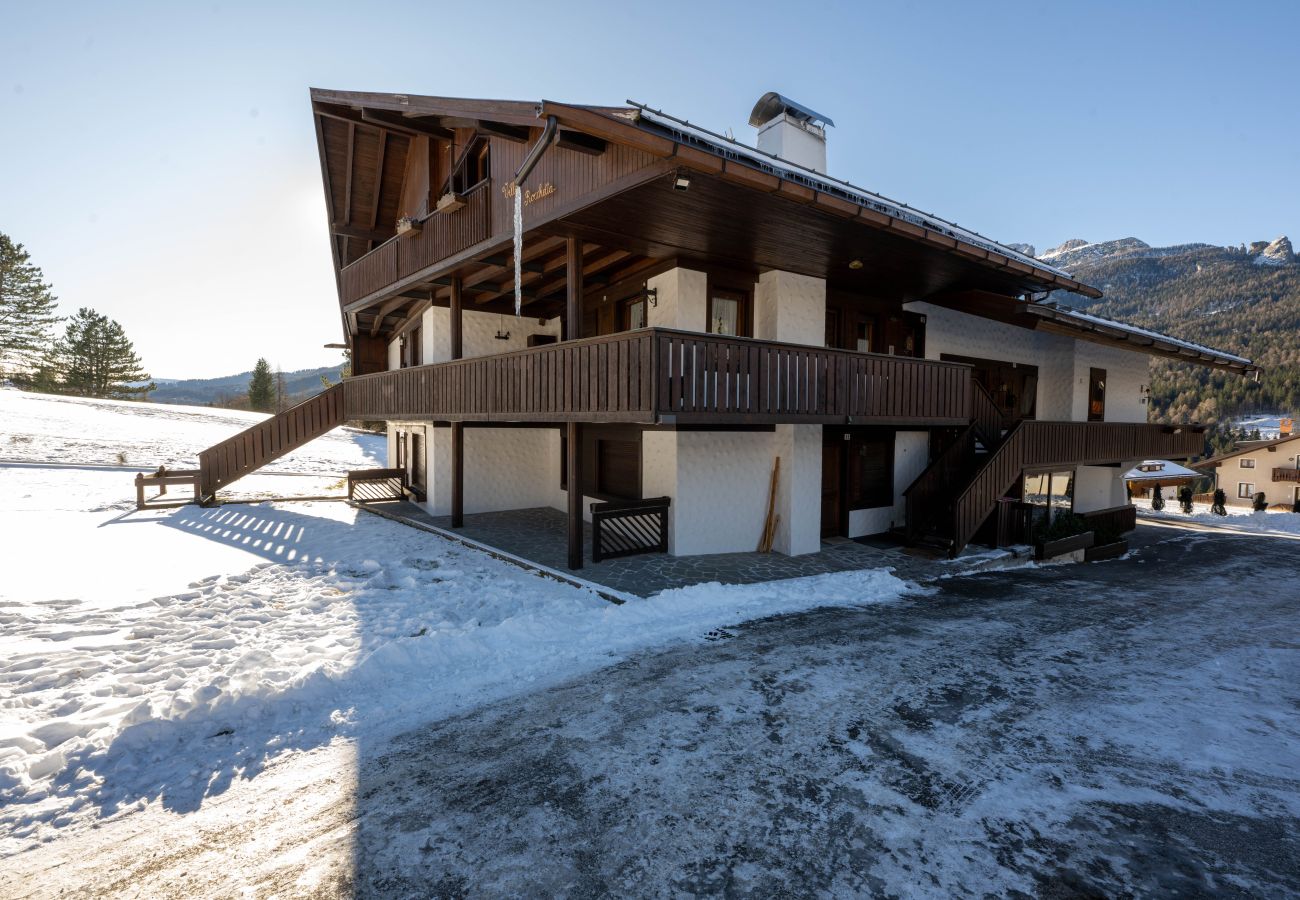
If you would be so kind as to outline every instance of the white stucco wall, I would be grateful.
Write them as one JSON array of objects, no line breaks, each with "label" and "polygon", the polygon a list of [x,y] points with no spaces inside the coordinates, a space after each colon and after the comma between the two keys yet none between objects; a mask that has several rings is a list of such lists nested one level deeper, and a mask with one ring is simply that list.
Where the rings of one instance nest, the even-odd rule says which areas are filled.
[{"label": "white stucco wall", "polygon": [[1105,421],[1145,422],[1147,406],[1141,402],[1141,387],[1148,384],[1150,357],[1145,354],[1021,328],[921,302],[907,303],[906,309],[926,315],[926,358],[937,359],[946,354],[1034,365],[1038,367],[1037,418],[1044,421],[1086,421],[1089,367],[1107,369],[1107,391]]},{"label": "white stucco wall", "polygon": [[[462,351],[465,358],[498,354],[526,348],[528,336],[532,334],[547,334],[559,337],[561,330],[561,319],[557,317],[545,321],[525,315],[517,318],[512,315],[500,315],[464,308],[462,315]],[[443,362],[451,359],[450,344],[450,309],[435,306],[424,313],[426,363]],[[509,339],[499,341],[495,336],[498,330],[508,333]]]},{"label": "white stucco wall", "polygon": [[[464,428],[464,513],[474,513],[548,506],[562,508],[564,492],[560,490],[559,431],[551,428],[472,428]],[[433,515],[449,515],[451,511],[451,428],[443,426],[431,428],[427,507]]]},{"label": "white stucco wall", "polygon": [[394,370],[400,368],[400,340],[395,338],[388,345],[388,370]]},{"label": "white stucco wall", "polygon": [[929,434],[923,431],[905,432],[896,433],[893,470],[894,502],[892,506],[853,510],[849,512],[849,537],[855,537],[886,532],[894,527],[903,525],[906,520],[906,506],[904,492],[924,470],[928,464]]},{"label": "white stucco wall", "polygon": [[761,274],[754,290],[754,338],[820,346],[825,344],[826,294],[826,280],[777,270],[770,270]]},{"label": "white stucco wall", "polygon": [[676,268],[648,279],[647,288],[657,290],[656,304],[647,309],[647,322],[652,326],[704,332],[707,325],[707,276],[702,272],[681,268]]},{"label": "white stucco wall", "polygon": [[1074,513],[1084,513],[1128,504],[1122,474],[1128,468],[1096,466],[1078,466],[1075,471],[1074,482]]}]

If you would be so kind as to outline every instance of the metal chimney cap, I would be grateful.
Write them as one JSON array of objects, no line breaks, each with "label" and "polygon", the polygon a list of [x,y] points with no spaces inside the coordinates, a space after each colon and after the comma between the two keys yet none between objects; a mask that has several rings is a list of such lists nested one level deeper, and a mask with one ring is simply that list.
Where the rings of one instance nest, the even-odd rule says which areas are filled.
[{"label": "metal chimney cap", "polygon": [[770,92],[764,94],[756,103],[749,118],[749,124],[754,127],[761,127],[784,113],[800,121],[807,122],[817,125],[835,125],[832,120],[803,105],[789,99],[776,92]]}]

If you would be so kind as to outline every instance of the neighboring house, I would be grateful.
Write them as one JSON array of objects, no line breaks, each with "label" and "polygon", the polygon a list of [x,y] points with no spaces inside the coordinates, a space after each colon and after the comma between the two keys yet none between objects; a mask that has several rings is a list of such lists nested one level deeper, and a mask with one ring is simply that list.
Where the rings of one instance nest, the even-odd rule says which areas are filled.
[{"label": "neighboring house", "polygon": [[[582,521],[593,502],[668,497],[667,552],[679,555],[755,550],[770,519],[777,552],[814,553],[828,535],[854,537],[891,531],[956,552],[973,539],[1005,540],[1012,507],[1028,502],[1085,513],[1127,505],[1122,473],[1144,459],[1187,459],[1202,453],[1204,428],[1146,424],[1150,355],[1243,373],[1256,369],[1244,358],[1049,303],[1050,292],[1101,293],[1033,257],[825,174],[827,118],[776,94],[764,95],[751,113],[758,149],[642,106],[603,107],[312,90],[312,97],[342,317],[354,374],[337,389],[321,428],[335,416],[388,422],[390,463],[405,469],[412,494],[436,515],[547,507],[568,511],[569,565],[581,566]],[[229,464],[204,482],[206,495],[264,458],[251,452],[251,462]],[[516,183],[522,183],[522,250],[517,273],[513,245]],[[769,513],[773,466],[780,459],[779,478]]]},{"label": "neighboring house", "polygon": [[1234,451],[1207,459],[1194,465],[1196,469],[1215,476],[1217,489],[1223,489],[1228,505],[1251,506],[1255,493],[1262,492],[1269,506],[1284,505],[1289,508],[1300,498],[1300,435],[1289,435],[1274,440],[1239,442]]}]

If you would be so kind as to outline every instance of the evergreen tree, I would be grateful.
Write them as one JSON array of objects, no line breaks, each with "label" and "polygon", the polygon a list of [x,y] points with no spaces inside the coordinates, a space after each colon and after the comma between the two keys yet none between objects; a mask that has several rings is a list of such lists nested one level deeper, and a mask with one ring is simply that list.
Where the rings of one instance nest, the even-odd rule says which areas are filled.
[{"label": "evergreen tree", "polygon": [[250,408],[255,411],[266,412],[273,412],[275,401],[275,387],[270,366],[265,358],[259,358],[252,372],[248,388],[248,397]]},{"label": "evergreen tree", "polygon": [[1265,492],[1258,492],[1254,494],[1252,504],[1253,510],[1259,512],[1266,511],[1267,507],[1267,502]]},{"label": "evergreen tree", "polygon": [[141,362],[120,324],[88,308],[81,308],[69,321],[63,338],[57,342],[50,361],[61,391],[80,396],[120,399],[143,398],[156,387],[142,367]]},{"label": "evergreen tree", "polygon": [[1193,493],[1192,488],[1188,485],[1184,485],[1178,492],[1178,498],[1181,508],[1184,513],[1189,515],[1193,513]]},{"label": "evergreen tree", "polygon": [[1226,507],[1226,495],[1223,489],[1216,489],[1213,493],[1211,512],[1216,515],[1227,516]]},{"label": "evergreen tree", "polygon": [[1162,492],[1162,486],[1157,482],[1154,486],[1151,503],[1151,508],[1156,511],[1163,510],[1165,505]]},{"label": "evergreen tree", "polygon": [[29,262],[30,256],[21,244],[16,244],[6,235],[0,232],[0,372],[26,372],[37,365],[40,359],[49,351],[53,336],[53,327],[60,319],[55,313],[56,298],[51,292],[51,286],[43,281],[43,272]]}]

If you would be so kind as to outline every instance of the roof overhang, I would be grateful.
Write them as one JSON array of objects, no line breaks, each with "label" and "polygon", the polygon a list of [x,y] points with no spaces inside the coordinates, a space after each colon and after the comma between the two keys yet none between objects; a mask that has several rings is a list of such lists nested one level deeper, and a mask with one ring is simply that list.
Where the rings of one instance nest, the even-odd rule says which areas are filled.
[{"label": "roof overhang", "polygon": [[1049,303],[1035,302],[985,291],[966,291],[925,297],[926,302],[1032,330],[1044,331],[1080,340],[1242,374],[1251,374],[1261,371],[1251,360],[1168,335]]}]

